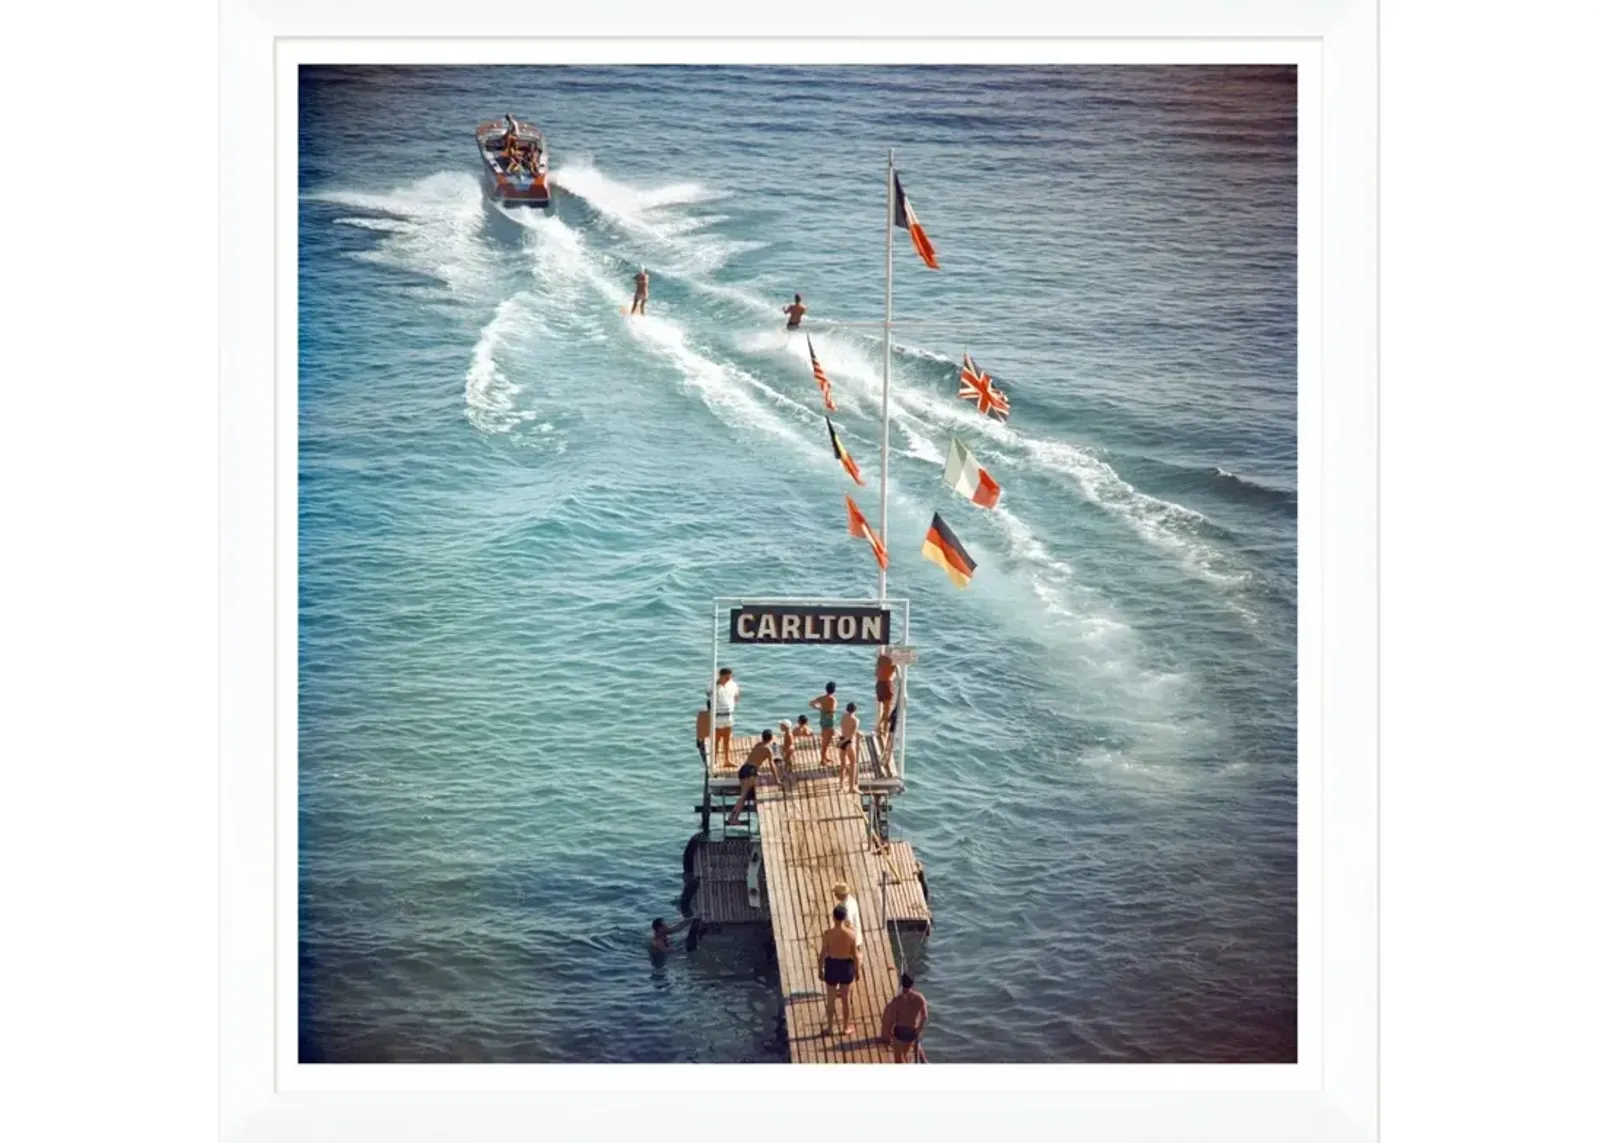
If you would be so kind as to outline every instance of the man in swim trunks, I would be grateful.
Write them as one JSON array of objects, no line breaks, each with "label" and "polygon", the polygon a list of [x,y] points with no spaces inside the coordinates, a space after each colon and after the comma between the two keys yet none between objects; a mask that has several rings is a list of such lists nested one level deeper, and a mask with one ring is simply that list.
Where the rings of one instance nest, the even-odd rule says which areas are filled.
[{"label": "man in swim trunks", "polygon": [[920,1054],[920,1038],[928,1018],[928,1007],[925,997],[914,989],[914,979],[906,972],[900,976],[901,992],[886,1005],[882,1017],[881,1039],[893,1050],[894,1062],[905,1063],[915,1048]]},{"label": "man in swim trunks", "polygon": [[875,675],[875,696],[878,704],[875,731],[880,739],[884,739],[887,733],[890,714],[894,702],[895,690],[894,681],[896,668],[885,647],[880,652],[876,662]]},{"label": "man in swim trunks", "polygon": [[809,707],[819,710],[821,739],[820,748],[822,765],[827,766],[829,748],[834,736],[834,719],[837,703],[835,696],[835,682],[829,681],[825,687],[825,693],[811,700]]},{"label": "man in swim trunks", "polygon": [[642,266],[634,276],[635,290],[630,315],[634,313],[644,314],[648,296],[649,281],[647,272]]},{"label": "man in swim trunks", "polygon": [[840,727],[841,785],[847,790],[857,790],[857,754],[860,724],[856,712],[856,703],[847,703],[846,712],[841,721]]},{"label": "man in swim trunks", "polygon": [[756,802],[757,787],[761,766],[773,761],[773,730],[763,729],[761,738],[737,773],[741,783],[741,794],[725,823],[728,827],[737,825],[743,808],[748,804],[752,805]]},{"label": "man in swim trunks", "polygon": [[860,971],[860,943],[856,934],[844,924],[848,914],[843,905],[836,905],[832,912],[833,924],[823,935],[819,949],[817,969],[818,975],[825,983],[826,1020],[823,1035],[832,1035],[836,999],[842,1002],[844,1026],[842,1035],[851,1036],[854,1031],[851,1015],[850,989]]},{"label": "man in swim trunks", "polygon": [[793,304],[783,307],[783,312],[788,315],[786,330],[794,330],[800,328],[801,320],[807,309],[802,303],[801,294],[795,293]]}]

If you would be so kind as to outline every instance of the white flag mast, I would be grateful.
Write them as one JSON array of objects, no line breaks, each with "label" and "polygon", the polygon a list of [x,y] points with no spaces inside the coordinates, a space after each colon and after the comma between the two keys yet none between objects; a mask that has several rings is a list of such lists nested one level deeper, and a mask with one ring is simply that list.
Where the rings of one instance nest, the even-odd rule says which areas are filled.
[{"label": "white flag mast", "polygon": [[[889,408],[891,353],[892,274],[893,268],[893,232],[895,211],[893,148],[888,151],[886,182],[887,212],[886,225],[885,288],[883,329],[884,343],[880,475],[880,499],[879,538],[887,556],[888,548],[887,512],[888,508]],[[880,604],[887,599],[886,585],[887,569],[880,565],[878,580],[878,597]]]}]

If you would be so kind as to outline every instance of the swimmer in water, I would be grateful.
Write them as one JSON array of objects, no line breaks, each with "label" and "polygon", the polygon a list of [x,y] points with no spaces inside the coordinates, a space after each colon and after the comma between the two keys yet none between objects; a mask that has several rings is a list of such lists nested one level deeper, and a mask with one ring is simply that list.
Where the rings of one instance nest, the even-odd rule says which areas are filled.
[{"label": "swimmer in water", "polygon": [[670,936],[688,927],[693,921],[692,917],[686,918],[677,925],[668,926],[663,918],[657,917],[651,922],[652,932],[650,950],[653,957],[663,956],[671,950]]}]

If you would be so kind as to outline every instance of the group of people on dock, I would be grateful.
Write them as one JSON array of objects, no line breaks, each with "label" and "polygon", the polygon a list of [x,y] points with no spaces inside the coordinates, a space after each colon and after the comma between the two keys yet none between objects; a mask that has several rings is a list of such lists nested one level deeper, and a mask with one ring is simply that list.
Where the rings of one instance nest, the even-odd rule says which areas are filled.
[{"label": "group of people on dock", "polygon": [[[862,941],[859,906],[845,881],[833,885],[832,926],[824,932],[818,949],[817,972],[825,987],[825,1023],[822,1035],[834,1035],[835,1013],[838,1009],[843,1020],[842,1036],[854,1035],[851,990],[860,973]],[[891,1049],[894,1063],[925,1061],[920,1042],[930,1013],[925,996],[916,990],[913,976],[903,971],[900,976],[900,991],[885,1005],[880,1022],[880,1040]],[[686,918],[676,925],[670,925],[661,916],[652,920],[651,959],[659,961],[672,949],[671,936],[689,926],[694,918]]]},{"label": "group of people on dock", "polygon": [[[832,911],[832,926],[824,932],[818,949],[817,972],[825,987],[825,1014],[824,1035],[833,1035],[836,1005],[842,1009],[842,1035],[848,1037],[854,1033],[851,1004],[851,989],[860,972],[862,941],[859,908],[846,883],[838,882],[832,887],[836,903]],[[900,977],[901,990],[885,1007],[881,1018],[880,1039],[891,1048],[895,1063],[905,1063],[914,1051],[921,1055],[920,1040],[929,1015],[926,998],[914,989],[914,978],[903,971]]]},{"label": "group of people on dock", "polygon": [[[837,744],[841,786],[848,791],[859,791],[859,754],[861,738],[861,723],[856,702],[846,702],[841,716],[836,682],[830,680],[808,706],[819,714],[819,728],[814,734],[806,714],[799,715],[793,724],[787,719],[779,720],[779,740],[775,747],[773,730],[765,728],[737,772],[741,782],[740,800],[728,818],[728,824],[736,825],[745,805],[755,802],[757,782],[762,769],[770,764],[782,781],[792,777],[794,752],[799,741],[817,737],[822,767],[827,768],[833,748]],[[715,684],[707,689],[706,709],[712,713],[712,763],[720,758],[731,768],[734,715],[741,693],[732,668],[722,667]],[[901,710],[896,703],[895,664],[885,649],[880,651],[875,668],[876,723],[874,733],[884,756],[891,756]]]}]

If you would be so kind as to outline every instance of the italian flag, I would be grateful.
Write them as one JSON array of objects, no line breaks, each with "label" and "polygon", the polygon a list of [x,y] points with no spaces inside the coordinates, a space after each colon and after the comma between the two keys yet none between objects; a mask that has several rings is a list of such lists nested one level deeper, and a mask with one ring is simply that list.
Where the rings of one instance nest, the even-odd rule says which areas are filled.
[{"label": "italian flag", "polygon": [[979,506],[992,509],[996,506],[1000,493],[1000,487],[990,475],[979,465],[971,452],[956,438],[952,438],[943,478],[955,491]]}]

